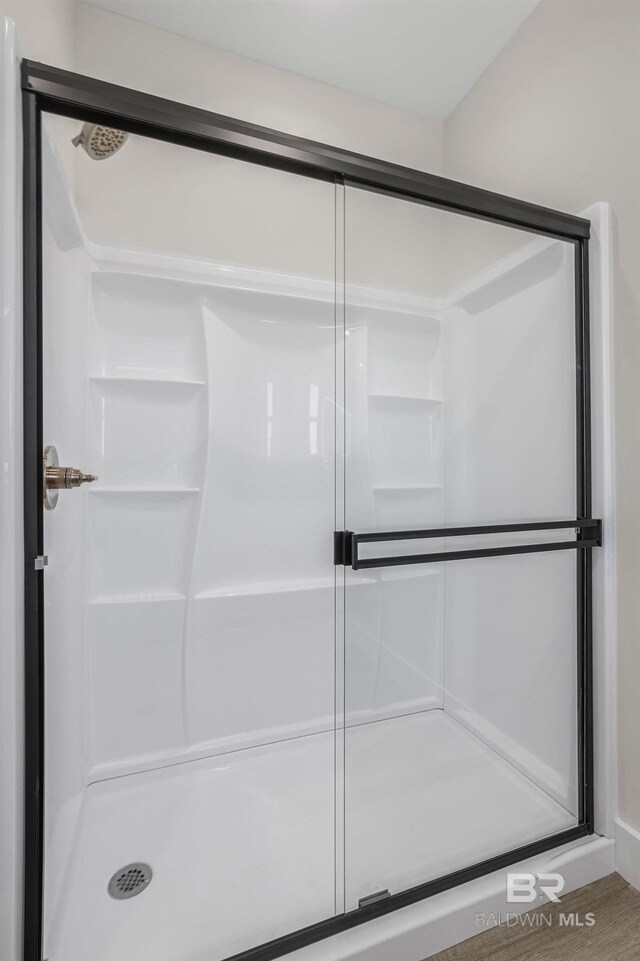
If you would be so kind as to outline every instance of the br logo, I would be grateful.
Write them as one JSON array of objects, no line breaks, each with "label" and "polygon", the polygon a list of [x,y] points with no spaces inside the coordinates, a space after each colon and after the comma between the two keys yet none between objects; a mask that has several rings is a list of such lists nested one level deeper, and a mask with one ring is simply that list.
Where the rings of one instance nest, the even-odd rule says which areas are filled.
[{"label": "br logo", "polygon": [[531,903],[538,899],[542,900],[545,896],[551,901],[556,902],[560,900],[559,896],[566,885],[563,876],[558,873],[546,873],[536,874],[525,872],[521,873],[507,873],[507,903]]}]

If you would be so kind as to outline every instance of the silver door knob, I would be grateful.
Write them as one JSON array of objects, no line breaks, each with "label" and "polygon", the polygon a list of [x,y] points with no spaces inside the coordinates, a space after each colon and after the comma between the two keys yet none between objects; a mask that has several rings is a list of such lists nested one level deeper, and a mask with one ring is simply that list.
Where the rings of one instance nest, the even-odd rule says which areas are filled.
[{"label": "silver door knob", "polygon": [[95,475],[86,474],[77,468],[59,466],[58,454],[55,446],[46,446],[43,455],[43,501],[45,508],[50,510],[56,507],[59,491],[63,489],[75,489],[85,483],[91,483],[98,479]]}]

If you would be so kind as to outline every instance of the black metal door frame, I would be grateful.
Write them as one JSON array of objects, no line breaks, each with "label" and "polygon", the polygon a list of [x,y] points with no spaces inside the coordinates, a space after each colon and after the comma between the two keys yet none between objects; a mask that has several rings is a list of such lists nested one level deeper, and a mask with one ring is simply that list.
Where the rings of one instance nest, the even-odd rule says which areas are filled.
[{"label": "black metal door frame", "polygon": [[[41,115],[43,111],[116,127],[134,133],[323,180],[344,183],[570,242],[575,250],[576,432],[576,518],[539,526],[505,525],[501,529],[519,530],[576,527],[576,540],[562,544],[576,550],[577,567],[579,784],[580,790],[579,822],[575,827],[292,933],[234,956],[230,961],[267,961],[481,876],[593,833],[592,548],[600,543],[600,523],[591,517],[591,447],[589,346],[588,249],[590,223],[585,219],[421,172],[33,62],[22,61],[24,146],[23,167],[24,341],[25,714],[24,879],[23,961],[42,961],[43,906],[44,662],[43,572],[37,560],[43,554],[42,455],[42,234]],[[336,562],[353,564],[352,547],[376,535],[336,533]],[[434,532],[419,531],[412,535],[435,536]],[[466,529],[466,533],[491,532],[484,529]]]}]

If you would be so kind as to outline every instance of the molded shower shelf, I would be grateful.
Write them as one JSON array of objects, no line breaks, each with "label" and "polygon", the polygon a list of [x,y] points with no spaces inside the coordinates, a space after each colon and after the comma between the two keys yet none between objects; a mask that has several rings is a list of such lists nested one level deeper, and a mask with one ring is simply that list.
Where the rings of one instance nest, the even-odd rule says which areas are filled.
[{"label": "molded shower shelf", "polygon": [[201,483],[205,447],[207,416],[206,394],[202,385],[186,380],[117,375],[90,377],[90,459],[95,472],[100,479],[97,490],[114,489],[133,490],[194,489]]},{"label": "molded shower shelf", "polygon": [[165,495],[191,495],[199,492],[200,488],[196,487],[127,487],[114,487],[108,486],[104,487],[89,488],[89,492],[94,495],[106,494],[111,495],[156,495],[160,494]]},{"label": "molded shower shelf", "polygon": [[140,375],[134,374],[112,375],[90,375],[89,380],[96,383],[131,384],[158,384],[167,385],[175,387],[198,388],[205,386],[206,381],[200,380],[184,379],[166,376],[159,373],[155,375]]},{"label": "molded shower shelf", "polygon": [[151,604],[173,602],[186,600],[186,596],[184,593],[172,592],[162,592],[164,593],[152,594],[147,593],[143,594],[107,595],[90,598],[86,603],[90,606],[112,605],[125,604]]},{"label": "molded shower shelf", "polygon": [[[325,577],[286,580],[262,583],[258,582],[217,588],[195,594],[194,600],[212,599],[239,596],[256,596],[268,594],[279,594],[318,590],[333,590],[335,585],[335,579],[333,575]],[[357,584],[371,584],[375,582],[374,577],[358,577]]]},{"label": "molded shower shelf", "polygon": [[439,407],[443,403],[441,399],[424,396],[387,392],[377,392],[370,391],[368,395],[370,400],[377,402],[384,401],[407,403],[413,403],[429,405],[435,407]]},{"label": "molded shower shelf", "polygon": [[383,582],[400,581],[420,580],[431,577],[442,577],[443,571],[442,567],[434,564],[418,569],[415,567],[409,567],[405,569],[399,568],[395,568],[380,571],[380,578]]},{"label": "molded shower shelf", "polygon": [[407,493],[424,496],[437,486],[442,477],[442,403],[438,400],[416,394],[386,393],[369,393],[368,430],[369,467],[371,484],[375,494],[391,497],[394,494]]},{"label": "molded shower shelf", "polygon": [[124,273],[99,272],[92,275],[92,295],[93,319],[91,343],[94,359],[90,369],[114,378],[136,380],[139,374],[154,381],[196,381],[204,379],[204,342],[201,311],[202,290],[190,285],[164,278]]},{"label": "molded shower shelf", "polygon": [[374,484],[372,488],[374,493],[387,492],[393,492],[414,491],[418,492],[429,491],[439,491],[443,489],[442,485],[436,484],[402,483],[397,484]]},{"label": "molded shower shelf", "polygon": [[128,489],[120,484],[94,489],[87,503],[87,532],[93,549],[89,553],[89,591],[91,597],[165,596],[186,593],[194,532],[197,489],[178,487],[169,490],[135,485]]}]

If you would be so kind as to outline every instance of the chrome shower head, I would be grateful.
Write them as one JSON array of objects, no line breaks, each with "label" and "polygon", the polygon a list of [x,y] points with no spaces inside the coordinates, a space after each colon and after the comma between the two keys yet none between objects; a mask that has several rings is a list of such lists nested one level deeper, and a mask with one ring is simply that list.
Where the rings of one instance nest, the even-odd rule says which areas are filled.
[{"label": "chrome shower head", "polygon": [[80,134],[71,140],[74,146],[81,145],[90,158],[97,160],[102,160],[111,156],[121,148],[128,138],[129,134],[120,130],[101,125],[85,123]]}]

